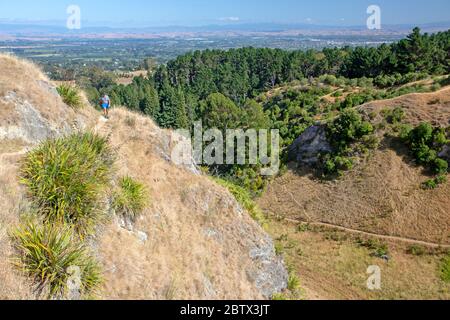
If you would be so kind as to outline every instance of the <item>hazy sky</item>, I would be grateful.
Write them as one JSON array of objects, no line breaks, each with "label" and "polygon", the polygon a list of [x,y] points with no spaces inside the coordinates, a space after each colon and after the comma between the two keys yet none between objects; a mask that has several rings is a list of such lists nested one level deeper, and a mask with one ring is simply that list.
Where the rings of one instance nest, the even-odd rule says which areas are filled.
[{"label": "hazy sky", "polygon": [[369,5],[376,4],[380,6],[382,11],[382,20],[384,24],[418,24],[434,22],[450,22],[450,0],[305,0],[121,0],[20,0],[0,0],[0,19],[23,20],[54,20],[63,21],[67,18],[66,9],[69,4],[76,4],[81,8],[82,20],[92,22],[107,22],[111,26],[120,25],[131,20],[135,24],[151,26],[172,25],[198,25],[222,23],[270,22],[289,23],[306,23],[336,25],[364,25],[367,18],[366,10]]}]

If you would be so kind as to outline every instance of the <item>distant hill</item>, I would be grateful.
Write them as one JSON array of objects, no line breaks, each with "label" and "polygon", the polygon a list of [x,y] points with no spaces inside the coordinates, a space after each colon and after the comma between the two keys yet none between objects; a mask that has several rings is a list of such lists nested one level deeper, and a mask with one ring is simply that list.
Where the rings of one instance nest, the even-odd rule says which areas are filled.
[{"label": "distant hill", "polygon": [[[382,30],[372,31],[367,29],[366,26],[332,26],[309,24],[252,23],[215,24],[202,26],[179,26],[175,25],[151,27],[108,27],[87,22],[82,24],[83,28],[79,30],[70,30],[66,28],[64,21],[53,22],[14,22],[0,21],[0,34],[8,35],[18,37],[36,37],[41,36],[64,37],[91,37],[94,35],[115,34],[120,38],[140,35],[141,37],[156,36],[172,36],[213,35],[219,36],[224,34],[247,35],[295,35],[359,35],[363,36],[374,35],[406,35],[415,25],[385,25]],[[444,31],[450,28],[450,22],[439,22],[419,25],[423,31],[428,32]]]}]

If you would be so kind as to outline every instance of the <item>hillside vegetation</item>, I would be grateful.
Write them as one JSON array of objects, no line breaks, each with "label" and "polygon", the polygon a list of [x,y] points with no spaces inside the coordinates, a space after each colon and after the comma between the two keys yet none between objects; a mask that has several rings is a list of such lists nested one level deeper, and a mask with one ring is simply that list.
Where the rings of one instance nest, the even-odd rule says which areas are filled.
[{"label": "hillside vegetation", "polygon": [[[130,85],[117,85],[107,73],[97,71],[79,80],[80,84],[88,93],[91,100],[96,103],[100,93],[108,93],[115,105],[123,105],[135,111],[139,111],[153,118],[158,125],[165,128],[183,128],[192,129],[193,122],[201,120],[207,128],[217,128],[221,130],[239,128],[280,128],[283,147],[286,148],[318,118],[333,116],[336,111],[357,106],[369,101],[391,98],[413,92],[436,91],[448,80],[439,77],[449,73],[450,31],[430,35],[421,33],[417,27],[407,38],[396,43],[375,48],[341,48],[301,51],[287,51],[275,49],[241,48],[243,49],[197,51],[183,55],[153,70],[147,77],[135,77]],[[209,171],[245,187],[254,194],[260,194],[268,181],[259,175],[259,166],[212,165]],[[431,81],[431,85],[415,82],[427,79]],[[287,93],[277,89],[287,87]],[[263,96],[267,91],[272,92],[269,96]]]},{"label": "hillside vegetation", "polygon": [[172,147],[179,137],[169,130],[160,129],[151,119],[120,108],[113,110],[110,121],[105,121],[91,106],[75,109],[65,104],[56,89],[34,65],[3,54],[0,61],[0,189],[0,299],[92,298],[101,299],[256,299],[269,298],[286,287],[288,276],[281,258],[276,255],[272,240],[226,189],[200,174],[195,165],[175,166],[170,160]]}]

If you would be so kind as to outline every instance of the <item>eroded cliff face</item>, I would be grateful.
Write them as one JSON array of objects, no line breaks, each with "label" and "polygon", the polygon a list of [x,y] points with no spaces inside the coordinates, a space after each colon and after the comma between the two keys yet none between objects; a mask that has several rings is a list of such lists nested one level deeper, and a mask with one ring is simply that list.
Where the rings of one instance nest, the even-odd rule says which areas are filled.
[{"label": "eroded cliff face", "polygon": [[158,128],[150,119],[123,109],[113,109],[109,122],[102,119],[97,112],[90,107],[75,111],[63,103],[52,85],[34,65],[8,56],[0,56],[0,161],[0,284],[0,298],[18,299],[25,298],[35,298],[33,284],[17,270],[11,262],[14,254],[7,232],[19,223],[19,216],[30,210],[24,189],[18,181],[18,172],[21,160],[27,151],[42,140],[63,135],[79,130],[91,130],[108,137],[111,145],[117,153],[115,176],[129,175],[142,182],[149,188],[150,205],[136,222],[125,221],[105,206],[110,218],[108,222],[100,226],[96,234],[89,242],[104,270],[105,283],[98,298],[109,299],[251,299],[269,298],[286,287],[288,275],[280,257],[276,256],[272,240],[254,220],[240,206],[229,192],[198,172],[194,165],[176,166],[171,160],[171,152],[178,137],[170,131]]}]

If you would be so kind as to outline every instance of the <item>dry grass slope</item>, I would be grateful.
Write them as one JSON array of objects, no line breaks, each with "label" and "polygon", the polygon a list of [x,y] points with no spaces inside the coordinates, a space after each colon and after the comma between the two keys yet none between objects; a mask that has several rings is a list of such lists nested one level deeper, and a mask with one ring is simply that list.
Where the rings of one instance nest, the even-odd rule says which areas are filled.
[{"label": "dry grass slope", "polygon": [[18,224],[20,215],[29,211],[29,202],[26,198],[24,187],[18,183],[18,172],[21,160],[26,152],[41,140],[80,130],[92,130],[109,137],[111,146],[116,150],[118,159],[115,169],[117,177],[132,176],[147,186],[151,204],[133,224],[116,217],[101,227],[90,243],[104,269],[105,285],[98,298],[111,299],[256,299],[270,297],[273,292],[286,286],[287,274],[280,258],[276,256],[272,240],[262,229],[239,205],[230,193],[206,177],[196,174],[192,167],[177,167],[169,160],[176,137],[172,132],[158,128],[151,120],[123,109],[116,109],[111,112],[111,121],[106,121],[90,107],[75,111],[64,104],[52,85],[34,65],[9,56],[0,55],[0,278],[0,299],[19,299],[36,298],[33,292],[33,286],[11,263],[14,253],[9,242],[8,231]]}]

